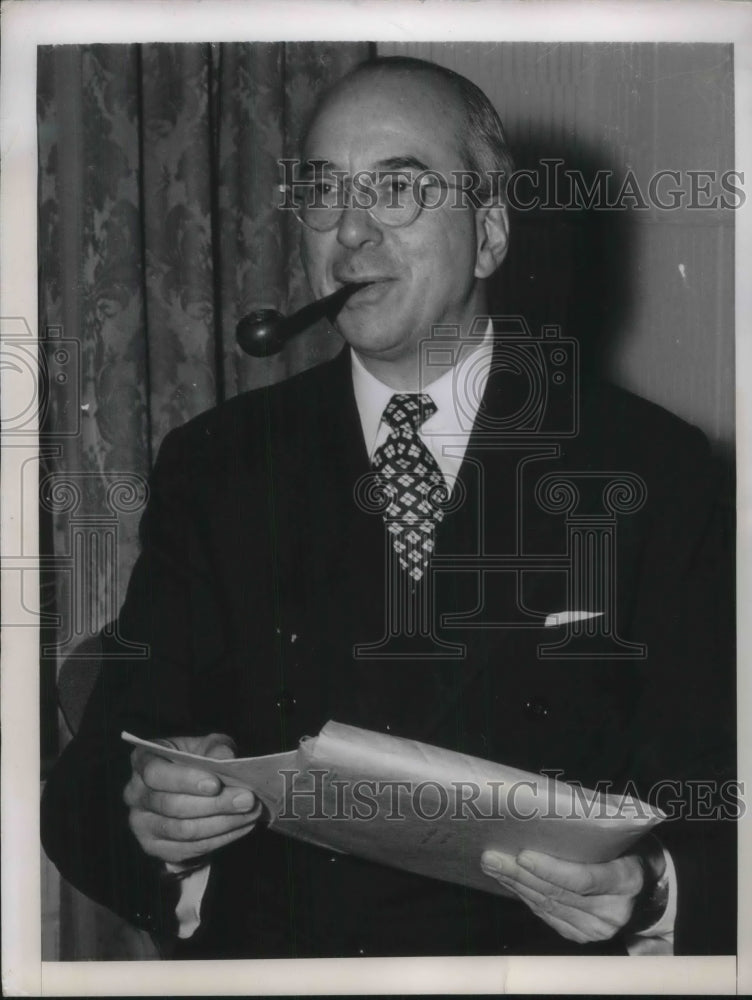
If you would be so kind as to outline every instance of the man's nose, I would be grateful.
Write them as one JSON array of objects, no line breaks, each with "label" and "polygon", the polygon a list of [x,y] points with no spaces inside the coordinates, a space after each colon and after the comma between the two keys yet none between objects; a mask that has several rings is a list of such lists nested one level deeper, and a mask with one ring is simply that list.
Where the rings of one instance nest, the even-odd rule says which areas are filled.
[{"label": "man's nose", "polygon": [[356,249],[368,243],[376,245],[380,244],[382,240],[382,231],[378,224],[372,217],[366,208],[348,204],[344,209],[338,225],[337,237],[339,242],[349,249]]}]

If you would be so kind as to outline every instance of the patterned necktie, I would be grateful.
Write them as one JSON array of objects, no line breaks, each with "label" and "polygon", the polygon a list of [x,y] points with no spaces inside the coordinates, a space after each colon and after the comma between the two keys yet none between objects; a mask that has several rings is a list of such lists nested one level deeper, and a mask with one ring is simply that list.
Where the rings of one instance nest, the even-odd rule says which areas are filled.
[{"label": "patterned necktie", "polygon": [[418,435],[418,428],[437,411],[436,405],[427,394],[394,394],[385,409],[383,419],[390,427],[389,437],[374,453],[372,467],[389,503],[384,513],[387,530],[391,533],[393,546],[402,567],[415,582],[422,578],[434,545],[434,530],[445,514],[440,504],[448,498],[445,480],[437,462]]}]

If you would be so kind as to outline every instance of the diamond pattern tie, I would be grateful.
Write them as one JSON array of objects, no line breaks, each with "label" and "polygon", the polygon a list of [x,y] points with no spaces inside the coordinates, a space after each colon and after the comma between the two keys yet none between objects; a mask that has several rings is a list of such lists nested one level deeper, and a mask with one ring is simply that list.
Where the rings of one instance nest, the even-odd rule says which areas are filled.
[{"label": "diamond pattern tie", "polygon": [[437,411],[436,405],[427,394],[394,394],[385,409],[382,418],[390,427],[389,437],[374,453],[372,467],[389,502],[384,517],[400,565],[416,583],[423,577],[433,547],[435,526],[443,519],[444,511],[438,503],[448,497],[445,480],[436,460],[418,435],[418,428]]}]

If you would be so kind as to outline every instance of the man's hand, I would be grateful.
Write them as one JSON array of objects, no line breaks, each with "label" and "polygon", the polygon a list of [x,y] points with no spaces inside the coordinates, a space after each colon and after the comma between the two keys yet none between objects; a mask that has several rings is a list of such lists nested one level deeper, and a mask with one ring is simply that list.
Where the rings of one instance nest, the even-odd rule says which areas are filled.
[{"label": "man's hand", "polygon": [[608,940],[630,921],[637,898],[645,884],[645,865],[640,856],[632,853],[602,864],[584,864],[565,861],[525,849],[515,858],[497,851],[484,851],[481,860],[481,869],[521,899],[532,911],[565,938],[580,943]]},{"label": "man's hand", "polygon": [[[239,787],[225,786],[218,777],[198,768],[170,762],[139,746],[131,753],[132,775],[124,791],[124,801],[129,807],[129,825],[142,848],[148,854],[169,863],[180,864],[193,861],[247,834],[254,826],[263,807],[251,791]],[[229,759],[235,756],[234,744],[230,737],[222,734],[213,734],[203,737],[177,737],[168,741],[177,749],[218,759]]]}]

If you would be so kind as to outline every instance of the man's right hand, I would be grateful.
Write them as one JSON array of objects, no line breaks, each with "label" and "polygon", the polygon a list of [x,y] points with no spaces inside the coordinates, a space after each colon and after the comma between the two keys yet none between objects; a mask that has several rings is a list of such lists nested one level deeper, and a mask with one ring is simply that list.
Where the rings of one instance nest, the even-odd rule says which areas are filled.
[{"label": "man's right hand", "polygon": [[[173,864],[190,863],[240,838],[252,830],[262,810],[262,805],[248,789],[224,785],[218,777],[199,768],[170,762],[139,746],[131,754],[132,774],[122,796],[129,809],[129,825],[140,845],[147,854]],[[179,750],[219,759],[229,759],[235,756],[234,744],[230,737],[223,734],[212,734],[202,737],[172,737],[169,742]]]}]

